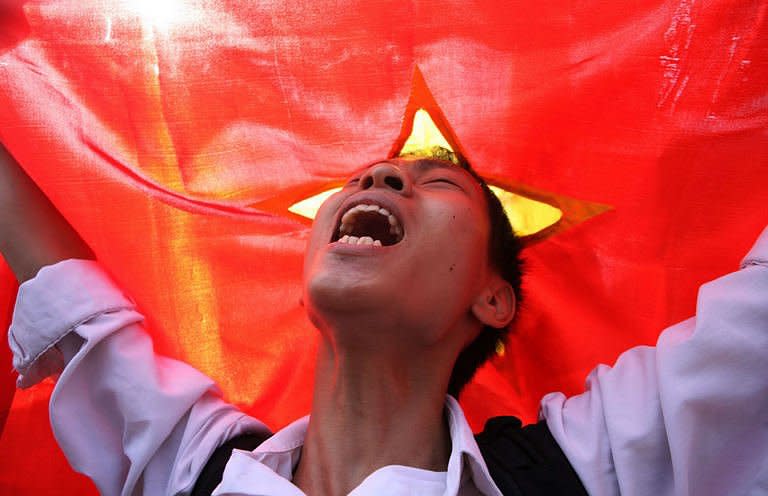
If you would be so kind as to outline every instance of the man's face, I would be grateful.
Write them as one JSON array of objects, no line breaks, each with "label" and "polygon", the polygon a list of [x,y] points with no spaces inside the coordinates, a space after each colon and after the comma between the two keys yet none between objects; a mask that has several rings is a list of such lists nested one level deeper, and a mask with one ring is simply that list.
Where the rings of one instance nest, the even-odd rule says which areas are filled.
[{"label": "man's face", "polygon": [[466,323],[472,303],[488,274],[487,251],[489,228],[485,199],[478,183],[468,172],[448,162],[420,159],[393,159],[374,164],[351,178],[344,188],[326,201],[316,216],[306,254],[304,272],[304,301],[310,317],[321,330],[358,323],[362,328],[384,327],[405,333],[400,339],[415,339],[431,343],[441,338],[443,334],[460,323]]}]

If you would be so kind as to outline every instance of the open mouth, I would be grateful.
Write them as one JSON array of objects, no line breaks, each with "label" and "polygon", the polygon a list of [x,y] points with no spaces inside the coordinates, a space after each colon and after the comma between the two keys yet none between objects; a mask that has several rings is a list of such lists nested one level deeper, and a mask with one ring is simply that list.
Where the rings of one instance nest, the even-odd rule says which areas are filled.
[{"label": "open mouth", "polygon": [[385,208],[378,205],[367,203],[363,203],[352,206],[341,217],[339,224],[334,232],[331,242],[336,242],[345,244],[356,245],[391,246],[398,243],[403,239],[404,233],[401,223],[397,218]]}]

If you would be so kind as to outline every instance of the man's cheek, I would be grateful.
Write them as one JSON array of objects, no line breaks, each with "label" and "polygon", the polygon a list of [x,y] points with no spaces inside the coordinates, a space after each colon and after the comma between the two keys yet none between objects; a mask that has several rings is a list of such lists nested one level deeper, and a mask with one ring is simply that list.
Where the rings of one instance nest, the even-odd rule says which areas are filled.
[{"label": "man's cheek", "polygon": [[310,241],[315,247],[329,243],[332,236],[333,224],[332,226],[333,221],[329,215],[324,215],[322,216],[318,215],[318,216],[312,225]]}]

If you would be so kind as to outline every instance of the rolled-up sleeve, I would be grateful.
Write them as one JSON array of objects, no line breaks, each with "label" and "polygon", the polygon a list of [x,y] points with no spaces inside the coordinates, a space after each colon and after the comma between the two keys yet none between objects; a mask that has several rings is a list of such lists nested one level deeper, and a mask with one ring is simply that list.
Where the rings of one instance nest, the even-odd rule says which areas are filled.
[{"label": "rolled-up sleeve", "polygon": [[37,276],[20,287],[9,336],[20,387],[30,387],[51,374],[60,374],[50,402],[51,423],[57,440],[74,469],[91,477],[103,495],[164,494],[184,494],[191,490],[200,471],[215,448],[230,438],[244,432],[268,432],[264,425],[223,401],[214,383],[207,377],[184,363],[156,355],[142,324],[143,318],[131,301],[95,261],[69,260],[41,269]]},{"label": "rolled-up sleeve", "polygon": [[661,334],[656,347],[637,347],[623,354],[613,367],[600,366],[589,375],[586,393],[570,398],[556,392],[543,398],[541,414],[591,495],[686,495],[707,496],[768,494],[768,232],[767,228],[737,271],[702,286],[698,296],[696,317],[670,327]]}]

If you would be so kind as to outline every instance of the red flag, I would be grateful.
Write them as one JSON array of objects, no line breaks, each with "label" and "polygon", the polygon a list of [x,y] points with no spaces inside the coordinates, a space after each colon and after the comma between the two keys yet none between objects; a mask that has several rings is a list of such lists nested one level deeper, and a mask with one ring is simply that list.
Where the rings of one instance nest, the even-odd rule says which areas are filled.
[{"label": "red flag", "polygon": [[[298,303],[302,252],[308,227],[285,206],[336,185],[360,165],[386,156],[399,135],[416,65],[475,169],[502,185],[553,202],[563,199],[609,205],[611,210],[558,231],[526,249],[525,304],[505,354],[483,369],[461,400],[475,428],[489,415],[514,414],[533,421],[539,398],[548,391],[580,392],[587,372],[598,363],[611,363],[622,350],[637,344],[652,344],[663,327],[693,314],[697,285],[733,269],[766,222],[768,198],[768,45],[764,3],[717,0],[704,5],[693,1],[511,4],[501,0],[470,9],[464,2],[327,2],[238,4],[226,1],[225,0],[8,2],[0,10],[0,136],[141,307],[160,351],[186,361],[214,377],[229,398],[276,429],[309,410],[315,334]],[[45,419],[49,385],[16,392],[0,442],[0,489],[15,494],[86,493],[87,482],[65,470]],[[8,302],[16,290],[6,270],[0,296]],[[12,376],[4,376],[0,401],[11,396]]]}]

